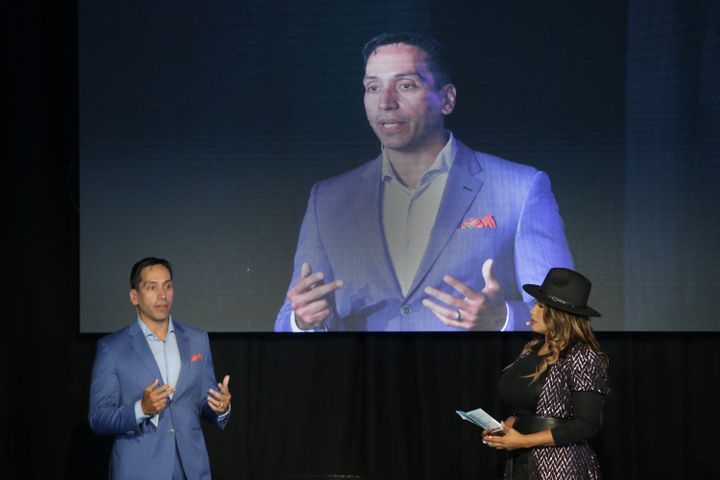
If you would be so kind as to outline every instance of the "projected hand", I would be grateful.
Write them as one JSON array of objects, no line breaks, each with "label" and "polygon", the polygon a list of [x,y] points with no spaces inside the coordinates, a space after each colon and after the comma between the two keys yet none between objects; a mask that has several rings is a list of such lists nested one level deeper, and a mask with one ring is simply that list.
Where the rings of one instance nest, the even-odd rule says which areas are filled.
[{"label": "projected hand", "polygon": [[305,330],[318,328],[330,314],[330,309],[327,297],[344,284],[343,280],[337,279],[327,284],[323,283],[324,276],[323,272],[312,273],[312,267],[307,261],[302,264],[300,277],[288,292],[287,296],[293,308],[296,323],[299,328]]},{"label": "projected hand", "polygon": [[485,286],[482,291],[476,292],[464,283],[449,275],[443,276],[443,281],[452,287],[464,297],[460,298],[429,286],[424,289],[425,293],[438,300],[449,307],[442,306],[429,299],[424,299],[422,303],[434,313],[438,319],[448,326],[470,330],[499,330],[504,324],[507,314],[507,308],[498,282],[492,273],[493,259],[487,259],[482,266],[482,274],[485,281]]},{"label": "projected hand", "polygon": [[175,391],[169,383],[158,387],[159,380],[155,379],[152,383],[145,388],[143,392],[143,397],[141,401],[141,408],[144,414],[149,415],[154,415],[159,413],[167,406],[167,397]]}]

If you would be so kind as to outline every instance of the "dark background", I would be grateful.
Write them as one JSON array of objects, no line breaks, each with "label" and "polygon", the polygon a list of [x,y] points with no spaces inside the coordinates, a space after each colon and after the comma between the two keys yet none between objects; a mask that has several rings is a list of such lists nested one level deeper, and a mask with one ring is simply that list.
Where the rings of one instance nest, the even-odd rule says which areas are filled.
[{"label": "dark background", "polygon": [[[478,430],[455,416],[454,410],[481,406],[499,417],[508,413],[496,401],[495,386],[500,369],[514,357],[526,339],[523,334],[416,334],[296,336],[250,333],[211,335],[217,374],[232,374],[233,418],[225,433],[208,429],[206,436],[216,479],[260,479],[292,473],[355,473],[367,479],[402,478],[499,478],[502,458],[482,445]],[[79,334],[79,222],[77,209],[78,97],[76,10],[74,4],[30,2],[3,8],[5,65],[3,105],[8,126],[2,152],[10,175],[5,180],[9,208],[5,262],[6,307],[2,316],[7,329],[2,365],[3,478],[104,478],[112,439],[92,436],[86,422],[89,380],[97,336]],[[720,417],[712,405],[719,392],[720,335],[716,333],[600,333],[599,338],[610,359],[611,394],[606,405],[604,429],[595,442],[606,479],[718,478],[714,460],[719,441]],[[717,11],[709,11],[711,2],[662,2],[663,15],[640,14],[636,18],[675,26],[674,18],[685,18],[679,25],[692,30],[700,24],[717,26]],[[706,110],[690,138],[699,138],[699,149],[709,146],[717,134],[717,88],[697,81],[711,92],[702,99]],[[676,51],[682,57],[696,55],[698,45],[717,45],[717,30],[705,30],[707,34]],[[657,288],[655,295],[682,315],[682,292]],[[710,205],[705,211],[670,217],[679,222],[699,221],[716,214]],[[715,309],[710,294],[701,299],[708,312]],[[703,179],[700,170],[690,169],[693,179]],[[704,62],[705,68],[717,68],[717,62]]]}]

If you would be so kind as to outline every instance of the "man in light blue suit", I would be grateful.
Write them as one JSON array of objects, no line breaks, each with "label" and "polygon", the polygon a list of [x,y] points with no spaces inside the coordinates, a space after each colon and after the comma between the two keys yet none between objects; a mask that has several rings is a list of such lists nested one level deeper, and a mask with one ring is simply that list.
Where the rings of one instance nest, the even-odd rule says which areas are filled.
[{"label": "man in light blue suit", "polygon": [[366,44],[363,53],[366,61],[364,102],[369,123],[382,145],[382,154],[376,159],[348,173],[317,183],[312,190],[298,241],[290,290],[274,324],[277,331],[428,331],[525,329],[532,299],[521,290],[523,284],[541,282],[549,268],[574,266],[564,233],[563,223],[546,174],[536,169],[471,150],[444,128],[444,119],[455,107],[457,92],[449,76],[440,45],[434,39],[414,33],[381,34]]},{"label": "man in light blue suit", "polygon": [[220,384],[216,382],[207,332],[171,320],[170,311],[174,297],[171,265],[164,259],[149,257],[138,261],[132,268],[130,298],[138,313],[137,320],[128,326],[99,340],[92,374],[89,415],[90,425],[95,434],[115,436],[110,465],[110,479],[211,479],[209,462],[200,422],[200,416],[223,429],[229,420],[230,406],[229,375]]}]

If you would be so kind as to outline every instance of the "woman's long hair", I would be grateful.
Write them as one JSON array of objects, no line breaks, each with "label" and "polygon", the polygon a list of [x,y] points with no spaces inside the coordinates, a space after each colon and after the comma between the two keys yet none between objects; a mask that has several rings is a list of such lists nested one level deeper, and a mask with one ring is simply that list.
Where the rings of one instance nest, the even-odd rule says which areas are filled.
[{"label": "woman's long hair", "polygon": [[543,319],[548,332],[543,336],[537,336],[527,343],[522,350],[521,355],[539,348],[544,341],[549,349],[549,353],[543,356],[534,373],[528,376],[535,382],[547,370],[549,366],[555,364],[562,353],[570,346],[577,343],[585,345],[599,355],[607,365],[608,360],[606,355],[600,350],[599,344],[592,330],[589,318],[572,314],[552,307],[546,304],[541,304],[543,308]]}]

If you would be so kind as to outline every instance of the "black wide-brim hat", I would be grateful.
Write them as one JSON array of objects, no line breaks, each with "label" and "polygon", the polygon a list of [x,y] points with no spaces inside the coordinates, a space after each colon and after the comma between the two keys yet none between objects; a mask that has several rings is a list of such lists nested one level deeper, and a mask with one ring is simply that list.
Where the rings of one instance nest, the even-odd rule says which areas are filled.
[{"label": "black wide-brim hat", "polygon": [[523,285],[523,289],[529,294],[538,300],[554,308],[580,316],[593,317],[601,317],[600,313],[587,305],[592,283],[585,277],[579,273],[567,268],[551,268],[541,285],[527,284]]}]

